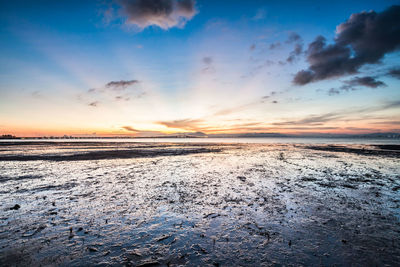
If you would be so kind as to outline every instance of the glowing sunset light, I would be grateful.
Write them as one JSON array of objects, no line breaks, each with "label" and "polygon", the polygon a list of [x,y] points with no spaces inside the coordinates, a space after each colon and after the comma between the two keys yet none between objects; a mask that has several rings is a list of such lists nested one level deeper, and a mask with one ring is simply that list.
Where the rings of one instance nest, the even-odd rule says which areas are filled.
[{"label": "glowing sunset light", "polygon": [[[321,3],[317,10],[307,9],[295,1],[286,6],[260,1],[247,1],[245,5],[238,0],[231,3],[199,1],[178,1],[168,13],[143,12],[152,8],[148,1],[107,1],[103,4],[41,1],[34,5],[27,1],[3,1],[1,11],[1,33],[0,132],[23,136],[59,135],[146,136],[201,132],[205,134],[233,133],[352,133],[399,132],[400,103],[399,56],[400,42],[399,37],[399,7],[388,1],[381,3],[370,1],[334,6],[341,12],[331,12],[331,7]],[[356,35],[357,27],[368,23],[375,27],[363,28],[361,35]],[[57,19],[74,13],[74,21]],[[387,20],[394,26],[392,30],[387,29]]]}]

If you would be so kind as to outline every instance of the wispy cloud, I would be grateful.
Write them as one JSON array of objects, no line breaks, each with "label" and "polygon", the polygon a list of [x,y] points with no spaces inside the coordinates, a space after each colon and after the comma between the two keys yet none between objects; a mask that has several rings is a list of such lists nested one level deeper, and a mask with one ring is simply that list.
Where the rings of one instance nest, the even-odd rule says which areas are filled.
[{"label": "wispy cloud", "polygon": [[214,61],[212,57],[208,56],[202,58],[202,61],[205,66],[202,70],[202,73],[213,73],[215,72],[215,68],[213,63]]},{"label": "wispy cloud", "polygon": [[200,119],[181,119],[183,120],[164,121],[157,122],[158,124],[163,125],[169,128],[174,128],[188,130],[193,130],[197,131],[198,127],[199,129],[199,124],[203,123],[204,121]]},{"label": "wispy cloud", "polygon": [[386,85],[384,82],[376,80],[376,77],[366,76],[364,77],[356,77],[348,81],[346,81],[344,82],[350,86],[363,86],[373,88],[381,87],[385,87]]},{"label": "wispy cloud", "polygon": [[294,49],[290,53],[287,59],[285,60],[289,63],[293,63],[303,52],[303,48],[302,44],[296,44]]},{"label": "wispy cloud", "polygon": [[333,95],[337,95],[343,92],[344,91],[353,91],[358,90],[360,86],[363,87],[375,88],[382,87],[386,87],[387,85],[383,82],[378,80],[374,77],[370,76],[365,76],[363,77],[356,77],[352,79],[343,82],[344,84],[338,88],[330,88],[327,93],[331,96]]},{"label": "wispy cloud", "polygon": [[294,32],[290,32],[287,40],[286,43],[290,44],[292,43],[301,42],[302,40],[301,36],[298,33]]},{"label": "wispy cloud", "polygon": [[34,98],[43,98],[43,96],[41,92],[39,91],[35,91],[31,93],[31,96]]},{"label": "wispy cloud", "polygon": [[271,124],[277,126],[298,125],[314,125],[312,126],[318,125],[322,125],[327,122],[330,121],[342,118],[344,114],[340,113],[325,113],[327,114],[315,115],[311,115],[305,118],[296,120],[290,120],[279,122],[278,122]]},{"label": "wispy cloud", "polygon": [[128,126],[122,126],[121,128],[128,131],[138,133],[136,132],[141,132],[139,130],[132,128],[134,127]]},{"label": "wispy cloud", "polygon": [[271,50],[281,47],[281,43],[278,41],[276,42],[275,42],[271,44],[270,43],[269,49]]},{"label": "wispy cloud", "polygon": [[104,86],[107,88],[109,88],[115,90],[124,90],[128,87],[138,83],[140,82],[137,80],[121,80],[119,81],[113,81],[109,82]]},{"label": "wispy cloud", "polygon": [[280,122],[272,123],[272,125],[279,126],[304,125],[313,126],[321,126],[328,122],[336,121],[349,120],[351,119],[351,116],[357,116],[358,118],[364,114],[369,114],[375,112],[382,111],[390,109],[400,108],[400,100],[398,101],[387,101],[377,106],[362,108],[351,109],[343,110],[321,114],[315,115],[310,115],[304,118],[293,120],[284,120]]},{"label": "wispy cloud", "polygon": [[[140,83],[138,80],[121,80],[119,81],[111,81],[107,83],[103,87],[97,88],[92,88],[88,89],[87,93],[79,96],[79,100],[82,101],[84,97],[92,101],[87,105],[95,107],[100,103],[99,99],[103,102],[120,101],[129,101],[133,99],[141,98],[147,93],[140,90],[141,89],[134,86]],[[133,90],[128,90],[129,87],[134,87]]]},{"label": "wispy cloud", "polygon": [[96,107],[101,103],[99,101],[95,101],[88,104],[88,105],[92,107]]},{"label": "wispy cloud", "polygon": [[267,13],[265,9],[266,8],[259,8],[256,12],[256,13],[253,17],[252,19],[255,20],[261,20],[266,18]]}]

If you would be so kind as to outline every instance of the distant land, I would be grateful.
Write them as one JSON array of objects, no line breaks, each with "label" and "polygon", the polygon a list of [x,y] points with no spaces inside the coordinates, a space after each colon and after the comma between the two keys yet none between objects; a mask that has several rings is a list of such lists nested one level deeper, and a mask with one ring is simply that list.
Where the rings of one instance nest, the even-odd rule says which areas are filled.
[{"label": "distant land", "polygon": [[323,133],[295,134],[267,133],[252,133],[230,134],[207,134],[199,132],[194,133],[182,133],[166,135],[152,136],[145,137],[123,136],[113,136],[109,137],[99,136],[70,136],[66,135],[62,136],[52,136],[30,137],[21,137],[8,134],[0,135],[0,139],[6,140],[9,139],[77,139],[140,139],[163,138],[351,138],[374,139],[400,139],[400,133],[388,132],[377,133],[359,134],[345,134]]}]

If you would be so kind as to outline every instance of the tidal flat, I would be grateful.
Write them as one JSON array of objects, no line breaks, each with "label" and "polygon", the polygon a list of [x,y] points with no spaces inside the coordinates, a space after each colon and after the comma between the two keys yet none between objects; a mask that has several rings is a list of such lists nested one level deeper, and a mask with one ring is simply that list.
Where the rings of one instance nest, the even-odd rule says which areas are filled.
[{"label": "tidal flat", "polygon": [[373,266],[396,265],[400,262],[400,151],[398,145],[361,145],[208,143],[38,142],[1,142],[0,147],[0,266],[7,266],[256,266],[335,266]]}]

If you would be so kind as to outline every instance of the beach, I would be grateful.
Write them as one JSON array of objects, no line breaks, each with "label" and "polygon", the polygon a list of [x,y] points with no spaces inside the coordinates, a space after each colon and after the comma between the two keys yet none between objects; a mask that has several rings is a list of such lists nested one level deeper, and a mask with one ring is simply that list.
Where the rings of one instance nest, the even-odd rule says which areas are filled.
[{"label": "beach", "polygon": [[314,266],[318,265],[369,266],[397,265],[400,259],[400,145],[389,143],[382,144],[344,143],[338,142],[328,144],[292,142],[282,143],[224,142],[80,142],[56,141],[0,142],[0,266],[36,266],[40,265],[75,266],[95,265],[100,266],[252,266],[299,265]]}]

